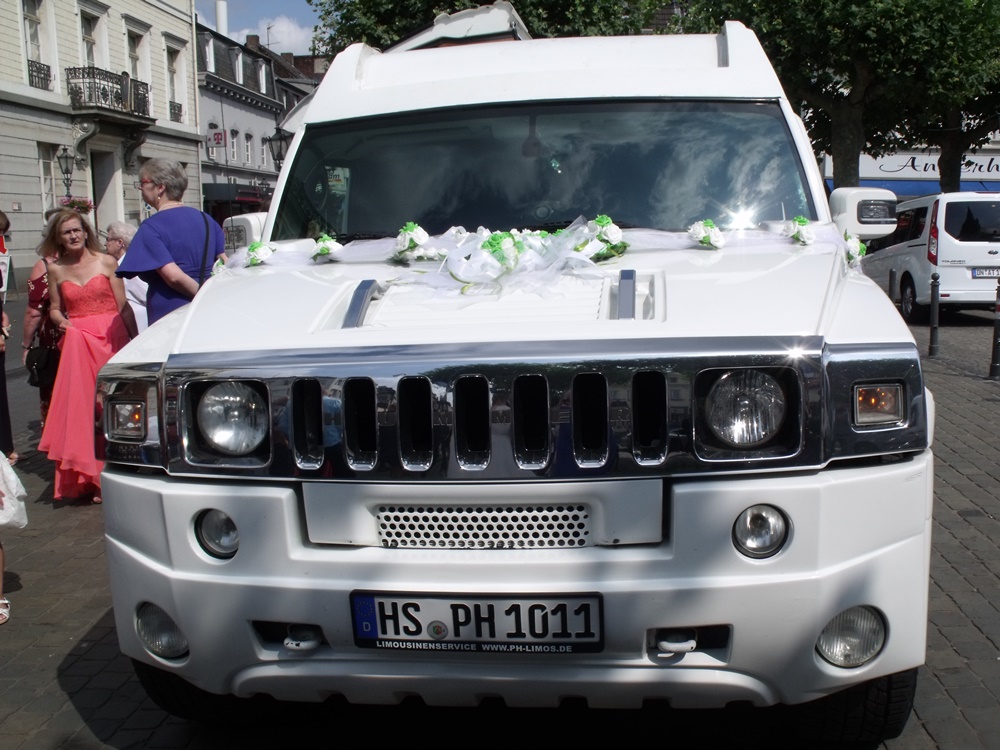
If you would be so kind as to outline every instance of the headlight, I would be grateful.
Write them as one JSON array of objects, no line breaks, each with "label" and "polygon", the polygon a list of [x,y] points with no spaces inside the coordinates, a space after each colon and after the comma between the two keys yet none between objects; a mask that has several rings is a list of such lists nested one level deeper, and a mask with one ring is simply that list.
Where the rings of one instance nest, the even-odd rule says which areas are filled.
[{"label": "headlight", "polygon": [[717,438],[730,447],[741,449],[758,447],[772,439],[780,430],[786,414],[786,399],[781,386],[773,376],[758,370],[730,370],[717,379],[707,395],[705,416],[708,427]]},{"label": "headlight", "polygon": [[268,431],[267,406],[264,396],[248,384],[240,382],[223,382],[211,386],[202,395],[197,406],[197,422],[201,433],[208,444],[218,451],[231,456],[242,456],[254,451],[264,440]]}]

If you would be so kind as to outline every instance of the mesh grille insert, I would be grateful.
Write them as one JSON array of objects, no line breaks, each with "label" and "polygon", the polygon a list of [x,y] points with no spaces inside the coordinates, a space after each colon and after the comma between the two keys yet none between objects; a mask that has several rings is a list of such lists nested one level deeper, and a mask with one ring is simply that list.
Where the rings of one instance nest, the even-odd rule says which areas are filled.
[{"label": "mesh grille insert", "polygon": [[590,510],[588,505],[572,505],[504,506],[379,506],[377,517],[380,540],[384,547],[489,549],[494,548],[568,548],[589,546],[590,530]]}]

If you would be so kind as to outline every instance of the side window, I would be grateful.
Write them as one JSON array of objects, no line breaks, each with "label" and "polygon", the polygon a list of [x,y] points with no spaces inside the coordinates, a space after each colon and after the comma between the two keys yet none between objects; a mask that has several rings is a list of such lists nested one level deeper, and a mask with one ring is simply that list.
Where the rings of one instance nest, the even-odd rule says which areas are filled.
[{"label": "side window", "polygon": [[928,208],[925,206],[916,209],[913,213],[913,219],[911,223],[910,232],[906,238],[907,241],[920,239],[923,233],[926,223]]}]

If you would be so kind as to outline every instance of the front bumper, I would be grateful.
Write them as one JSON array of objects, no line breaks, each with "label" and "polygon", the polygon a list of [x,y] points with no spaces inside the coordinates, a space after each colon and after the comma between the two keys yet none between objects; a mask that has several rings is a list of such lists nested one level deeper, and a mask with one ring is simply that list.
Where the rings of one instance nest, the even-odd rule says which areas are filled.
[{"label": "front bumper", "polygon": [[[395,549],[310,543],[300,486],[293,483],[178,480],[106,469],[103,477],[109,562],[118,636],[124,654],[172,672],[207,691],[248,696],[261,692],[285,700],[318,701],[337,694],[357,703],[393,703],[414,694],[433,705],[469,705],[497,695],[512,706],[552,706],[567,698],[584,698],[594,707],[637,707],[646,699],[668,699],[675,707],[720,707],[737,700],[760,705],[804,702],[862,682],[924,663],[933,466],[930,450],[895,463],[827,469],[821,472],[673,482],[664,485],[664,534],[660,543],[568,549],[459,550]],[[349,597],[356,590],[470,595],[599,593],[603,597],[604,645],[600,654],[506,654],[366,649],[355,646]],[[856,604],[881,611],[889,630],[883,651],[865,666],[849,670],[832,667],[814,652],[815,639],[831,617]],[[779,555],[756,561],[738,554],[730,536],[738,513],[757,502],[779,506],[791,522],[791,537]],[[189,655],[167,662],[146,652],[136,634],[136,610],[144,601],[156,604],[175,620],[191,644]],[[236,520],[241,550],[228,562],[203,553],[194,535],[194,519],[206,508],[219,508]],[[657,631],[722,626],[729,636],[724,643],[682,654],[663,654],[655,646]],[[317,625],[325,642],[310,652],[291,651],[271,635],[276,623]],[[406,502],[433,499],[434,485],[399,485]],[[523,482],[511,490],[511,501],[526,502],[533,485]]]}]

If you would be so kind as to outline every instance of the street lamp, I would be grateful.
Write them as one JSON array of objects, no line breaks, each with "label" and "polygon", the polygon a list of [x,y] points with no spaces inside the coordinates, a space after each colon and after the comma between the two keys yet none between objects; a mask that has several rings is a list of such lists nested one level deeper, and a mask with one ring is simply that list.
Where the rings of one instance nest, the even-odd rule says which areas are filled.
[{"label": "street lamp", "polygon": [[278,125],[272,135],[262,139],[266,141],[276,167],[280,171],[282,164],[286,157],[293,134],[284,130]]},{"label": "street lamp", "polygon": [[62,173],[67,197],[71,197],[71,189],[72,177],[74,166],[74,157],[69,151],[67,146],[63,145],[62,151],[57,154],[57,159],[61,173]]},{"label": "street lamp", "polygon": [[269,181],[262,175],[256,180],[255,184],[262,199],[265,199],[270,196],[271,188]]}]

